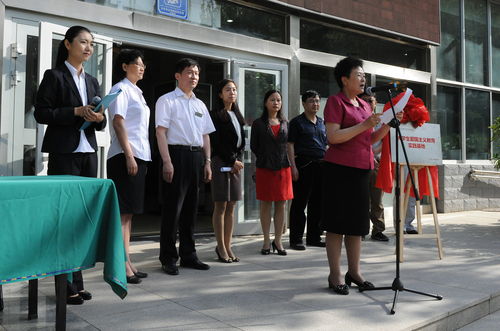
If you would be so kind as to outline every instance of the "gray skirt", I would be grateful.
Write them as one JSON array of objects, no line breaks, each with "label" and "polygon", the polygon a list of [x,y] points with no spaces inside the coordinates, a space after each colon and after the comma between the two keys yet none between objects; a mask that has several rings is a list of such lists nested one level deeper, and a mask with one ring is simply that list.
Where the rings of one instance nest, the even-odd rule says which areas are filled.
[{"label": "gray skirt", "polygon": [[218,156],[212,157],[212,174],[211,187],[212,199],[214,202],[231,201],[238,201],[242,200],[241,172],[239,173],[233,174],[230,172],[221,172],[221,167],[232,167],[224,162]]}]

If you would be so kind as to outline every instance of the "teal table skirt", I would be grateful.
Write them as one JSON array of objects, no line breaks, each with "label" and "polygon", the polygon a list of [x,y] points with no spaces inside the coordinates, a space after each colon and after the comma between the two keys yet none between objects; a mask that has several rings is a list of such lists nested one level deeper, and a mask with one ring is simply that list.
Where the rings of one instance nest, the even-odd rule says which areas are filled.
[{"label": "teal table skirt", "polygon": [[96,262],[104,262],[104,280],[109,283],[115,293],[123,299],[127,294],[127,287],[125,265],[126,257],[123,242],[119,209],[115,187],[111,180],[71,176],[21,176],[17,177],[0,177],[0,285],[67,273],[70,278],[72,272],[94,267]]}]

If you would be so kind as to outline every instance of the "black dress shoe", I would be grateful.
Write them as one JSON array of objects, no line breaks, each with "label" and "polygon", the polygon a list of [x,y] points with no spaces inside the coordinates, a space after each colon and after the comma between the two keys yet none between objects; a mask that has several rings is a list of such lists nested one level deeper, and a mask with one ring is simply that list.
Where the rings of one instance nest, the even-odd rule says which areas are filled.
[{"label": "black dress shoe", "polygon": [[181,266],[184,267],[200,270],[209,270],[210,268],[211,267],[207,264],[203,263],[197,259],[196,260],[190,259],[187,260],[183,259],[180,263]]},{"label": "black dress shoe", "polygon": [[127,283],[130,284],[138,284],[142,282],[142,279],[139,278],[134,275],[135,276],[128,277],[130,276],[125,277],[127,278]]},{"label": "black dress shoe", "polygon": [[372,288],[374,287],[373,283],[369,282],[370,281],[365,281],[362,283],[353,278],[348,272],[345,275],[345,281],[348,286],[352,285],[351,284],[351,283],[355,283],[358,287],[358,290],[361,291],[365,288]]},{"label": "black dress shoe", "polygon": [[142,273],[144,272],[136,271],[138,272],[134,272],[134,275],[138,278],[147,278],[148,274],[146,273]]},{"label": "black dress shoe", "polygon": [[294,249],[295,250],[306,250],[306,246],[302,243],[296,243],[298,244],[290,243],[290,248]]},{"label": "black dress shoe", "polygon": [[170,275],[178,275],[179,273],[177,266],[174,264],[164,264],[166,265],[162,265],[162,270],[163,268],[164,272]]},{"label": "black dress shoe", "polygon": [[79,296],[71,297],[67,297],[67,304],[74,305],[81,305],[84,303],[84,299],[81,296],[77,295]]},{"label": "black dress shoe", "polygon": [[343,284],[335,286],[333,284],[330,279],[330,277],[328,277],[328,284],[329,288],[333,289],[334,292],[340,294],[344,295],[348,295],[349,293],[349,287],[347,284]]},{"label": "black dress shoe", "polygon": [[320,241],[310,242],[308,240],[307,245],[307,246],[324,247],[326,247],[326,243],[324,241]]},{"label": "black dress shoe", "polygon": [[86,291],[83,291],[78,293],[80,297],[81,297],[85,300],[90,300],[92,299],[92,295],[91,293]]},{"label": "black dress shoe", "polygon": [[381,232],[378,233],[370,235],[373,240],[382,241],[389,241],[389,238]]},{"label": "black dress shoe", "polygon": [[408,230],[407,229],[406,234],[418,234],[418,231],[416,230]]}]

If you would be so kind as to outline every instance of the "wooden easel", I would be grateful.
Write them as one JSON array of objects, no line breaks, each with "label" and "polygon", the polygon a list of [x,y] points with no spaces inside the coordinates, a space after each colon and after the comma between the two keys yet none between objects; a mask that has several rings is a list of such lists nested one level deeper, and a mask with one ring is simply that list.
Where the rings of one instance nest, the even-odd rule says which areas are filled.
[{"label": "wooden easel", "polygon": [[[419,189],[418,171],[423,168],[426,169],[430,191],[431,208],[433,213],[435,229],[435,234],[423,234],[422,231],[421,216],[420,201],[416,201],[416,210],[417,228],[418,234],[404,234],[403,230],[406,213],[408,207],[410,190],[411,188],[411,181],[408,181],[406,186],[405,193],[400,195],[400,206],[405,206],[400,209],[400,217],[401,221],[398,228],[400,244],[400,262],[403,262],[403,258],[404,238],[417,239],[437,239],[439,258],[443,260],[443,253],[439,225],[437,215],[437,210],[433,188],[432,178],[429,169],[429,165],[419,164],[410,164],[410,168],[409,171],[413,171],[414,180],[417,190]],[[404,178],[404,164],[400,166],[400,182],[402,187],[405,182],[406,178]]]}]

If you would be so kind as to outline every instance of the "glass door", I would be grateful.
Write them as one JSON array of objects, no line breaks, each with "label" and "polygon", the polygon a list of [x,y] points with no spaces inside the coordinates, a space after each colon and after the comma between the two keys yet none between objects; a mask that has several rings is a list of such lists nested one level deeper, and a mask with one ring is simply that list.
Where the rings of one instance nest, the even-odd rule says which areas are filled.
[{"label": "glass door", "polygon": [[[243,181],[242,179],[243,199],[242,203],[238,203],[235,212],[235,221],[234,234],[238,235],[257,234],[262,233],[260,222],[260,203],[256,198],[256,194],[255,183],[252,178],[255,171],[255,158],[250,149],[250,144],[251,126],[254,120],[262,115],[264,96],[268,90],[275,89],[279,90],[282,94],[283,98],[283,106],[284,116],[287,117],[288,113],[288,67],[285,65],[261,64],[243,64],[234,62],[233,65],[234,80],[238,85],[238,103],[241,111],[247,123],[245,127],[246,140],[246,144],[244,156],[244,168],[242,171]],[[275,227],[271,225],[271,231]]]},{"label": "glass door", "polygon": [[[111,89],[112,79],[112,39],[110,38],[92,33],[94,37],[94,52],[90,59],[83,64],[85,72],[88,73],[97,79],[100,85],[102,97]],[[61,26],[46,22],[40,22],[39,54],[39,63],[38,84],[43,78],[43,74],[47,70],[55,67],[58,47],[66,32],[69,27]],[[110,143],[109,140],[108,128],[107,127],[102,131],[96,133],[98,148],[98,177],[106,178],[105,167],[107,152]],[[40,160],[37,170],[37,174],[46,174],[47,168],[47,155],[43,156],[40,150],[44,132],[44,125],[38,125],[37,144],[38,148],[37,159]]]},{"label": "glass door", "polygon": [[13,89],[13,109],[12,113],[13,121],[12,150],[13,163],[12,170],[12,175],[17,176],[36,174],[36,129],[37,125],[33,115],[34,111],[35,98],[37,90],[38,42],[38,28],[35,26],[14,22],[13,27],[16,32],[16,40],[12,47],[11,55],[13,68],[11,72],[11,78],[10,85]]}]

